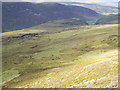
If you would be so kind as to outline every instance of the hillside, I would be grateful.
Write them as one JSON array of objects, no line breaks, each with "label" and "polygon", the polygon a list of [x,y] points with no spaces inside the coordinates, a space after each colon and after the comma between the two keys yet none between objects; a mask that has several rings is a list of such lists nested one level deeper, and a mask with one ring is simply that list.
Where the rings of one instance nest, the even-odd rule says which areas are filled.
[{"label": "hillside", "polygon": [[[70,19],[66,19],[58,20],[50,21],[46,23],[41,24],[27,29],[33,29],[37,30],[42,29],[47,30],[51,31],[50,30],[54,31],[54,32],[59,30],[64,29],[66,28],[67,30],[67,28],[79,26],[88,25],[88,23],[84,21],[79,19],[80,18],[74,18]],[[54,29],[56,30],[53,30]]]},{"label": "hillside", "polygon": [[118,56],[118,52],[117,48],[118,44],[117,38],[119,37],[117,31],[118,27],[117,23],[112,25],[102,25],[82,26],[70,27],[69,30],[64,29],[60,29],[62,30],[58,32],[49,32],[49,30],[46,31],[42,29],[38,30],[38,29],[33,30],[31,29],[8,32],[3,33],[3,63],[2,61],[3,67],[3,80],[4,84],[3,87],[16,88],[113,88],[118,87],[118,64],[117,60]]},{"label": "hillside", "polygon": [[118,15],[113,15],[115,14],[111,15],[105,16],[100,19],[98,21],[97,20],[95,24],[118,24]]},{"label": "hillside", "polygon": [[40,3],[40,4],[24,2],[13,2],[15,3],[10,2],[6,3],[8,2],[3,2],[2,7],[3,8],[2,13],[3,17],[2,21],[3,27],[3,32],[8,31],[14,30],[18,30],[34,26],[40,24],[50,21],[56,20],[67,19],[76,18],[80,18],[80,19],[85,21],[88,20],[95,19],[101,17],[101,15],[90,9],[79,6],[61,5],[63,4],[55,3]]},{"label": "hillside", "polygon": [[[107,1],[107,3],[96,3],[98,4],[94,3],[86,3],[72,2],[64,2],[63,4],[67,5],[71,5],[82,6],[93,10],[97,12],[98,13],[102,14],[103,15],[116,14],[118,13],[118,5],[114,6],[109,5]],[[108,5],[107,6],[107,4],[108,4]]]}]

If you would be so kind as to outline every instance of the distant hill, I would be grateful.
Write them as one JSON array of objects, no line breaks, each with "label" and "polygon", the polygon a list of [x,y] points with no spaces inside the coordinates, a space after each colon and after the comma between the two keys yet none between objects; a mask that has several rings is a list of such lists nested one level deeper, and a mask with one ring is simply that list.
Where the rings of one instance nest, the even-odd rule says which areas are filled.
[{"label": "distant hill", "polygon": [[98,20],[95,24],[118,24],[118,15],[110,15],[106,16]]},{"label": "distant hill", "polygon": [[23,29],[23,28],[27,28],[40,24],[45,23],[49,21],[65,19],[78,18],[79,18],[84,21],[90,20],[93,19],[99,18],[103,15],[101,15],[90,9],[79,6],[64,5],[56,3],[40,3],[40,4],[24,2],[10,2],[6,3],[8,2],[3,2],[2,6],[3,10],[3,14],[2,12],[3,18],[3,24],[2,29],[3,27],[3,32],[7,31]]},{"label": "distant hill", "polygon": [[106,15],[111,14],[113,14],[118,13],[118,9],[117,4],[115,8],[115,6],[108,5],[110,4],[100,3],[96,3],[98,4],[94,3],[94,4],[90,3],[86,3],[72,2],[65,2],[62,4],[72,5],[81,6],[92,9],[93,10],[97,12],[98,13],[105,15],[108,14]]}]

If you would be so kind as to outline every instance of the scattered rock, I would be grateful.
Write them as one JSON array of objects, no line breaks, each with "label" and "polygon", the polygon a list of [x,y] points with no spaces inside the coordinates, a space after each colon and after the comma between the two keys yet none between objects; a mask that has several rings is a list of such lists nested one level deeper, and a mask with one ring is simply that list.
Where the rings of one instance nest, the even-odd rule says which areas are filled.
[{"label": "scattered rock", "polygon": [[7,37],[8,41],[12,39],[23,39],[33,37],[38,37],[40,35],[37,33],[28,33],[30,34],[26,34],[18,36],[8,37],[8,39]]}]

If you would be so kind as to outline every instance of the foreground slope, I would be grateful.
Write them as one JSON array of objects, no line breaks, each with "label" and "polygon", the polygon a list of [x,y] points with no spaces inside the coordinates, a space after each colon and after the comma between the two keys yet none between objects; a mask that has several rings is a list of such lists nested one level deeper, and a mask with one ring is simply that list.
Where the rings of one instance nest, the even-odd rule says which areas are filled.
[{"label": "foreground slope", "polygon": [[117,24],[113,25],[104,25],[82,26],[77,26],[66,31],[66,29],[58,32],[51,32],[40,30],[27,30],[29,31],[23,30],[4,33],[3,34],[3,76],[4,87],[19,88],[72,88],[70,87],[80,88],[84,87],[88,88],[93,88],[98,87],[96,88],[108,87],[110,88],[119,86],[118,85],[118,67],[117,58],[118,54],[117,50],[118,42]]}]

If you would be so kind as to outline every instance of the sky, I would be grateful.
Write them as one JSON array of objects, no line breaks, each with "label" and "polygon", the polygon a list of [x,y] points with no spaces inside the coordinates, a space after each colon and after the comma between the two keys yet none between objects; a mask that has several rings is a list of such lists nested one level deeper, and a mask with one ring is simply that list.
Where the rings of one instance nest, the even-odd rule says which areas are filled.
[{"label": "sky", "polygon": [[98,3],[99,2],[119,2],[119,0],[0,0],[0,1],[5,2],[17,2],[22,1],[35,2],[92,2],[90,3],[94,2]]}]

